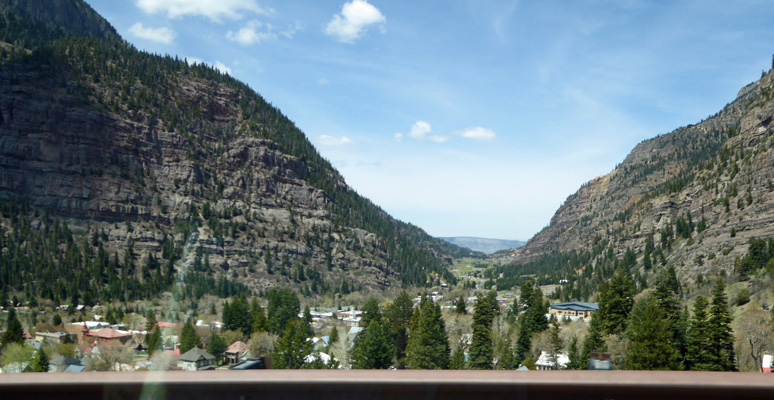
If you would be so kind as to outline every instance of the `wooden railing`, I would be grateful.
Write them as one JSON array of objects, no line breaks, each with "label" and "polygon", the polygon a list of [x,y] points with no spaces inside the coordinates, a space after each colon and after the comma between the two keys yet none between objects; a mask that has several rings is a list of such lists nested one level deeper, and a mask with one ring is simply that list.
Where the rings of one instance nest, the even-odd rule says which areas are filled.
[{"label": "wooden railing", "polygon": [[88,399],[288,399],[335,400],[350,399],[564,399],[584,398],[605,399],[715,399],[774,398],[774,374],[703,372],[578,371],[419,371],[411,370],[389,371],[358,370],[348,371],[290,370],[260,370],[246,371],[217,370],[211,371],[44,373],[0,374],[0,399],[72,398],[81,400]]}]

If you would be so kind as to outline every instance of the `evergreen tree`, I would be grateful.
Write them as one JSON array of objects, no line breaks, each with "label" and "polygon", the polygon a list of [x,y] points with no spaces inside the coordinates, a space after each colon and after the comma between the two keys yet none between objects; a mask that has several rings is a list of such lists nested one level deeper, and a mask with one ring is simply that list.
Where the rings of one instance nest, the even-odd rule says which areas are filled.
[{"label": "evergreen tree", "polygon": [[472,341],[469,351],[470,360],[469,365],[471,369],[493,369],[492,322],[499,308],[496,298],[496,291],[490,291],[487,295],[480,297],[477,302],[474,311],[472,328],[473,332]]},{"label": "evergreen tree", "polygon": [[268,310],[269,331],[278,334],[283,334],[285,326],[290,320],[296,318],[300,310],[300,305],[297,295],[291,290],[286,288],[270,289],[267,294],[268,304]]},{"label": "evergreen tree", "polygon": [[581,368],[585,368],[588,363],[591,353],[598,352],[605,352],[607,347],[602,335],[602,329],[600,321],[596,318],[593,318],[589,324],[589,329],[584,340],[582,352],[579,361]]},{"label": "evergreen tree", "polygon": [[183,354],[195,347],[201,347],[200,339],[196,332],[194,326],[189,319],[184,325],[181,332],[180,339],[180,353]]},{"label": "evergreen tree", "polygon": [[227,344],[223,338],[219,335],[214,332],[207,346],[207,351],[216,358],[217,361],[220,362],[224,353],[227,348]]},{"label": "evergreen tree", "polygon": [[368,327],[372,321],[381,321],[381,317],[382,317],[377,300],[373,297],[369,297],[363,307],[363,311],[360,323],[360,327]]},{"label": "evergreen tree", "polygon": [[412,323],[406,353],[406,363],[408,368],[415,369],[448,369],[450,354],[450,350],[444,322],[439,307],[431,301],[426,300],[420,305],[419,316]]},{"label": "evergreen tree", "polygon": [[22,345],[24,342],[24,331],[22,326],[16,315],[15,308],[11,307],[8,311],[6,330],[0,338],[0,343],[2,343],[1,350],[11,343],[16,343]]},{"label": "evergreen tree", "polygon": [[252,307],[251,313],[252,317],[252,333],[263,332],[268,331],[268,321],[265,313],[262,307],[255,301]]},{"label": "evergreen tree", "polygon": [[339,331],[337,327],[333,326],[330,331],[329,336],[329,347],[339,342]]},{"label": "evergreen tree", "polygon": [[146,331],[150,332],[151,331],[153,330],[157,323],[157,321],[154,310],[149,308],[146,312],[145,319],[146,317]]},{"label": "evergreen tree", "polygon": [[392,364],[393,351],[389,341],[389,332],[385,324],[378,320],[372,318],[370,324],[356,336],[351,355],[353,368],[358,369],[388,369]]},{"label": "evergreen tree", "polygon": [[669,266],[668,268],[662,271],[657,280],[654,290],[652,294],[656,305],[662,312],[671,333],[670,338],[670,343],[678,352],[683,359],[686,351],[686,338],[687,318],[680,306],[678,294],[680,289],[673,266]]},{"label": "evergreen tree", "polygon": [[461,294],[455,305],[455,312],[459,314],[467,314],[467,312],[465,300]]},{"label": "evergreen tree", "polygon": [[401,291],[392,304],[386,308],[384,315],[389,331],[390,337],[390,341],[393,347],[393,357],[397,368],[405,368],[406,350],[409,338],[409,331],[414,313],[413,302],[407,292]]},{"label": "evergreen tree", "polygon": [[224,327],[227,330],[241,331],[244,335],[249,335],[252,330],[252,322],[250,310],[245,295],[241,295],[234,298],[231,304],[227,302],[225,303],[222,316]]},{"label": "evergreen tree", "polygon": [[599,320],[604,332],[608,334],[620,334],[624,332],[634,301],[635,286],[629,275],[623,268],[619,267],[613,275],[609,282],[603,283],[600,290],[599,309],[594,318]]},{"label": "evergreen tree", "polygon": [[62,321],[61,317],[57,312],[52,319],[52,323],[55,327],[56,326],[62,325]]},{"label": "evergreen tree", "polygon": [[731,318],[728,309],[723,280],[719,277],[712,291],[712,297],[709,320],[707,325],[708,347],[707,347],[713,368],[713,370],[728,371],[736,371],[735,361],[734,342],[731,326]]},{"label": "evergreen tree", "polygon": [[306,328],[307,332],[307,337],[311,338],[314,337],[314,331],[312,327],[313,319],[311,315],[310,309],[308,305],[306,305],[303,314],[303,318],[302,322],[303,322]]},{"label": "evergreen tree", "polygon": [[559,360],[559,355],[563,347],[561,339],[559,336],[559,329],[558,322],[554,319],[551,327],[549,330],[550,347],[549,350],[549,361],[553,363],[555,369],[560,369]]},{"label": "evergreen tree", "polygon": [[458,344],[452,353],[450,361],[450,369],[455,370],[461,370],[465,369],[465,358],[463,350],[461,344]]},{"label": "evergreen tree", "polygon": [[578,344],[578,338],[575,334],[571,341],[569,346],[568,353],[569,362],[566,369],[575,370],[580,370],[585,368],[581,359],[581,355],[579,351]]},{"label": "evergreen tree", "polygon": [[293,318],[287,322],[282,335],[277,341],[272,354],[273,368],[282,369],[300,369],[306,367],[306,360],[313,352],[313,347],[312,342],[307,340],[306,328],[299,318]]},{"label": "evergreen tree", "polygon": [[48,356],[43,349],[39,349],[36,353],[34,358],[30,366],[31,372],[48,372],[49,368],[49,360]]},{"label": "evergreen tree", "polygon": [[685,369],[702,371],[713,370],[712,360],[709,353],[709,340],[706,309],[708,305],[706,298],[702,296],[698,296],[695,301],[694,306],[694,312],[690,322],[687,338],[687,349],[685,361]]},{"label": "evergreen tree", "polygon": [[498,361],[497,359],[496,369],[503,370],[511,370],[516,368],[515,362],[514,351],[510,338],[507,335],[501,342],[500,340],[497,347]]},{"label": "evergreen tree", "polygon": [[634,370],[673,370],[680,369],[680,354],[673,344],[672,332],[669,320],[664,313],[663,309],[658,306],[654,298],[650,297],[635,304],[630,319],[627,335],[630,339],[630,350],[627,356],[627,368]]},{"label": "evergreen tree", "polygon": [[147,352],[149,356],[153,355],[154,353],[162,348],[162,340],[160,328],[158,326],[154,326],[152,330],[146,337],[146,342]]}]

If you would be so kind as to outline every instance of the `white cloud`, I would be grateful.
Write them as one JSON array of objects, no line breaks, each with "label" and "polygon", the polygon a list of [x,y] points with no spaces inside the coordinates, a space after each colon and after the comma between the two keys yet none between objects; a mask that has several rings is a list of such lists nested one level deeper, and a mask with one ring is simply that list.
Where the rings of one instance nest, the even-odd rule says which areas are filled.
[{"label": "white cloud", "polygon": [[[336,37],[340,42],[353,44],[357,39],[363,36],[370,25],[379,24],[385,24],[387,18],[381,13],[379,9],[369,3],[365,0],[353,0],[343,5],[341,14],[334,15],[332,20],[328,23],[325,29],[325,33],[330,36]],[[382,26],[383,33],[385,28]]]},{"label": "white cloud", "polygon": [[203,63],[203,60],[199,58],[193,57],[186,57],[185,60],[188,65],[201,64]]},{"label": "white cloud", "polygon": [[245,12],[251,12],[259,14],[271,14],[273,10],[264,8],[259,5],[256,0],[136,0],[137,7],[147,13],[152,14],[160,12],[166,12],[168,18],[176,18],[186,16],[203,16],[219,23],[222,18],[237,19],[241,19]]},{"label": "white cloud", "polygon": [[[226,36],[228,40],[238,42],[241,46],[246,46],[259,43],[266,40],[276,39],[277,35],[272,30],[271,24],[264,25],[261,21],[252,20],[247,25],[236,32],[228,31]],[[264,28],[262,32],[260,28]]]},{"label": "white cloud", "polygon": [[352,144],[355,142],[348,137],[344,136],[339,138],[326,135],[322,135],[317,139],[321,145],[328,146],[340,146],[345,145]]},{"label": "white cloud", "polygon": [[218,70],[222,73],[225,74],[232,75],[232,70],[222,62],[216,60],[214,64],[214,68]]},{"label": "white cloud", "polygon": [[472,127],[458,132],[454,133],[458,135],[466,138],[478,140],[491,140],[497,137],[496,136],[495,132],[490,129],[485,128],[481,127]]},{"label": "white cloud", "polygon": [[320,78],[318,81],[318,85],[322,86],[330,84],[330,81],[328,79],[324,78]]},{"label": "white cloud", "polygon": [[133,35],[139,38],[166,44],[171,44],[176,36],[176,33],[172,30],[166,27],[157,28],[145,27],[142,23],[138,22],[129,28],[128,32]]},{"label": "white cloud", "polygon": [[432,129],[430,124],[424,121],[417,121],[412,127],[410,132],[407,136],[417,139],[424,139],[428,133],[430,133]]},{"label": "white cloud", "polygon": [[296,32],[302,29],[301,23],[298,23],[282,31],[277,32],[272,24],[266,24],[257,20],[251,20],[247,25],[236,32],[229,30],[226,36],[228,40],[237,42],[243,46],[247,46],[259,43],[263,41],[277,39],[280,35],[287,38],[292,38]]},{"label": "white cloud", "polygon": [[[413,139],[420,140],[429,140],[438,143],[443,143],[449,140],[449,137],[442,135],[427,135],[432,132],[432,128],[430,124],[424,121],[420,120],[413,124],[410,131],[407,136]],[[404,137],[404,133],[397,133],[393,136],[396,141],[401,142]]]}]

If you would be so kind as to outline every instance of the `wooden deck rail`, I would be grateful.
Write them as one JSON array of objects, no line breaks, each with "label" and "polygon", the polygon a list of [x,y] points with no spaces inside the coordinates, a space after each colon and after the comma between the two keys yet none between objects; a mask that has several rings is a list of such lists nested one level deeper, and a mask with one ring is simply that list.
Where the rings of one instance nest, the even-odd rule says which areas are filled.
[{"label": "wooden deck rail", "polygon": [[48,373],[0,374],[0,399],[68,398],[73,399],[217,399],[310,399],[314,400],[343,399],[569,399],[579,398],[600,399],[717,399],[774,398],[774,374],[706,372],[610,371],[421,371],[410,370],[390,371],[357,370],[349,371],[289,370],[260,370],[244,371],[217,370],[211,371]]}]

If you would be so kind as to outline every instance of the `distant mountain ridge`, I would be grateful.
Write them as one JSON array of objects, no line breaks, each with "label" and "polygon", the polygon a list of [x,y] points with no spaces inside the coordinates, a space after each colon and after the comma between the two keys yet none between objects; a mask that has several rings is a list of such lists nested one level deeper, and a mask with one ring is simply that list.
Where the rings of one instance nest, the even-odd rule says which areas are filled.
[{"label": "distant mountain ridge", "polygon": [[[719,112],[700,122],[642,142],[609,174],[592,179],[569,197],[553,216],[549,225],[529,240],[525,246],[515,251],[511,268],[502,271],[506,278],[532,273],[553,274],[554,280],[582,273],[586,276],[600,275],[600,265],[618,265],[618,260],[643,282],[653,276],[653,270],[664,265],[674,265],[681,280],[691,282],[720,273],[735,273],[740,259],[746,254],[751,238],[774,238],[774,105],[774,72],[763,72],[761,79],[742,88],[735,99]],[[581,285],[578,294],[591,294],[591,287]],[[602,275],[611,273],[611,266]]]},{"label": "distant mountain ridge", "polygon": [[492,239],[488,238],[470,237],[466,237],[442,237],[440,238],[450,243],[489,255],[501,250],[514,249],[523,246],[526,242],[515,240]]},{"label": "distant mountain ridge", "polygon": [[[57,301],[89,294],[89,299],[137,299],[173,290],[176,296],[198,297],[206,293],[234,294],[232,281],[258,294],[276,286],[291,287],[306,295],[339,295],[353,290],[426,285],[455,279],[447,269],[452,257],[476,253],[432,237],[418,227],[395,219],[348,186],[339,173],[318,152],[291,120],[245,84],[206,65],[189,65],[179,58],[142,53],[121,39],[110,24],[80,0],[0,0],[0,248],[0,286],[8,293],[28,293]],[[172,283],[183,281],[186,287],[172,289]]]}]

